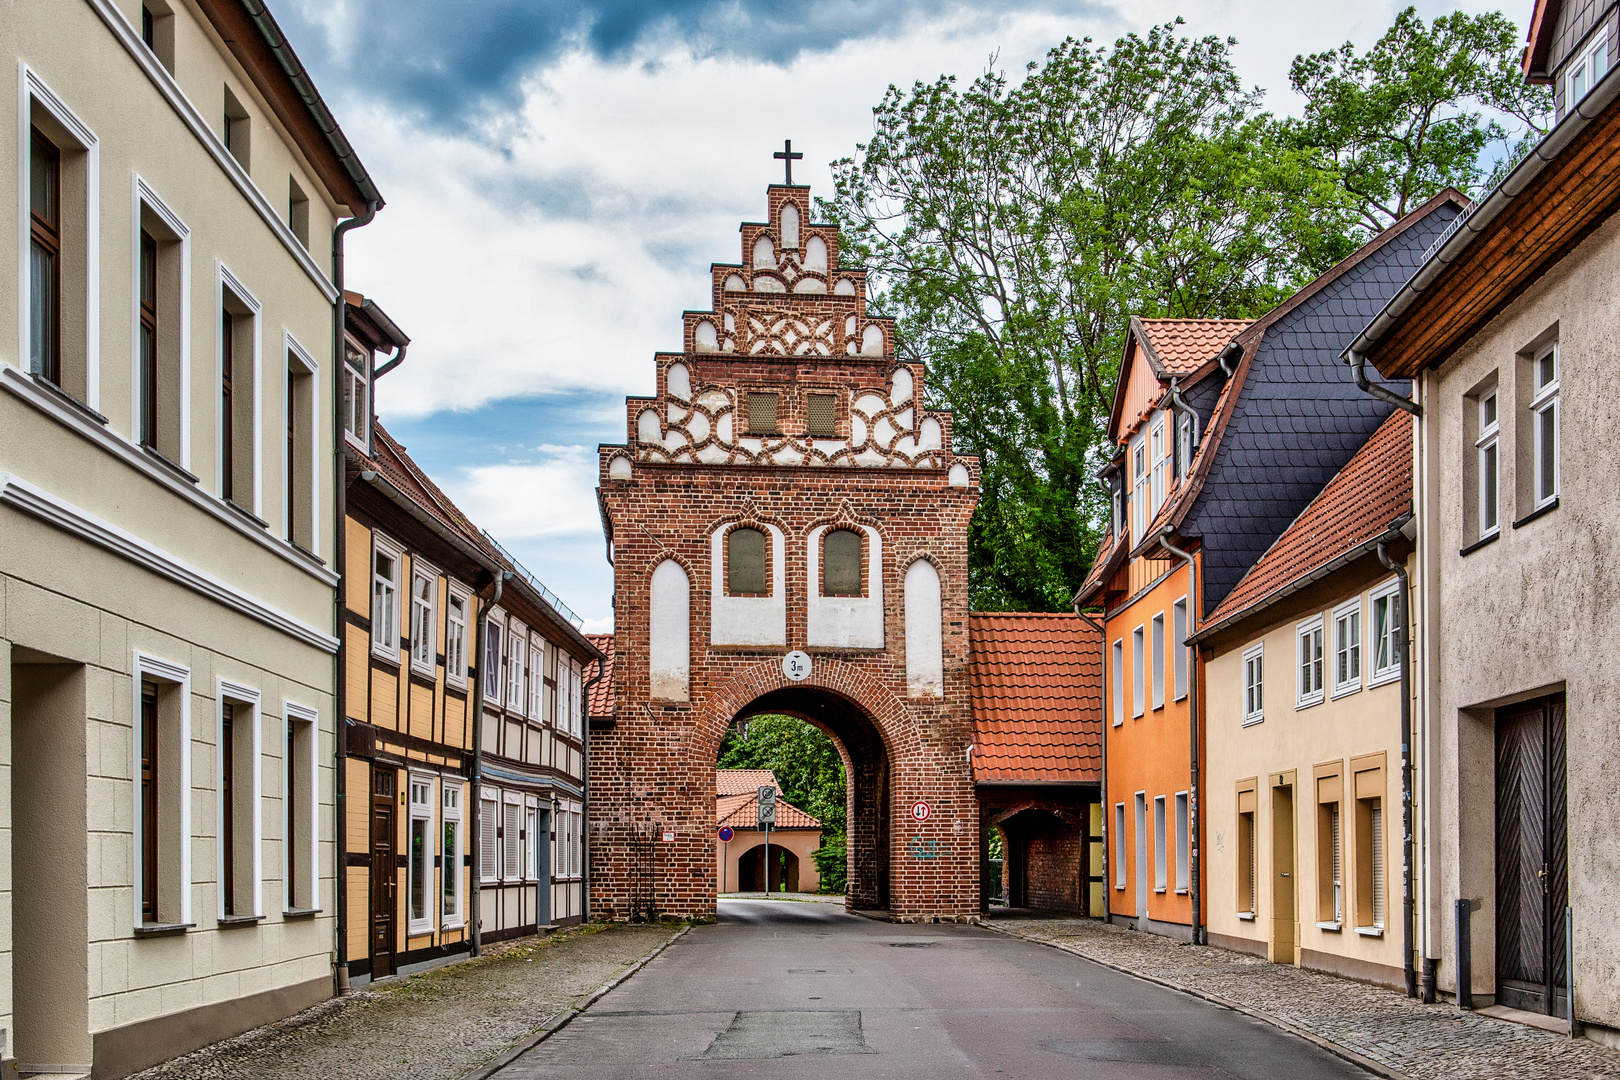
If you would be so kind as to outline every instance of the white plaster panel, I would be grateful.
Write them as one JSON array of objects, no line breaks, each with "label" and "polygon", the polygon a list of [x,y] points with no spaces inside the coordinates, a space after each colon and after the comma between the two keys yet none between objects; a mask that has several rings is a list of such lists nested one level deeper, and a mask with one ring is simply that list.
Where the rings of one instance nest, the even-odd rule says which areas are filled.
[{"label": "white plaster panel", "polygon": [[812,530],[808,538],[807,639],[810,646],[854,648],[884,648],[884,616],[882,582],[883,550],[881,536],[876,528],[864,525],[858,526],[867,538],[868,567],[865,597],[825,597],[820,594],[821,580],[819,561],[821,537],[833,526],[821,525]]},{"label": "white plaster panel", "polygon": [[718,527],[711,536],[711,644],[718,645],[782,646],[786,644],[785,541],[783,531],[775,525],[764,524],[771,546],[770,595],[765,597],[730,596],[725,593],[725,570],[724,547],[727,526]]},{"label": "white plaster panel", "polygon": [[905,616],[907,695],[914,698],[937,698],[943,695],[942,615],[941,587],[937,569],[925,559],[918,559],[909,566],[905,578]]},{"label": "white plaster panel", "polygon": [[686,571],[675,560],[666,560],[656,567],[651,578],[649,608],[649,658],[651,697],[660,700],[689,701],[690,661],[690,583]]},{"label": "white plaster panel", "polygon": [[675,363],[670,365],[667,374],[667,386],[670,396],[685,400],[689,400],[691,396],[691,386],[689,369],[683,364]]}]

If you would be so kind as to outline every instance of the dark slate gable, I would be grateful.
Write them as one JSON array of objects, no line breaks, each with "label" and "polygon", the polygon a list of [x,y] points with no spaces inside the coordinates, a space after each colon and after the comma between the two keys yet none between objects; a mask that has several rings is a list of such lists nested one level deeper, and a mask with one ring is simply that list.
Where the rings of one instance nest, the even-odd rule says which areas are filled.
[{"label": "dark slate gable", "polygon": [[[1393,408],[1357,390],[1340,354],[1419,267],[1428,248],[1460,210],[1449,201],[1438,206],[1266,329],[1196,500],[1180,524],[1180,534],[1201,539],[1203,551],[1203,616],[1214,610],[1287,527],[1375,431]],[[1404,395],[1410,384],[1396,383],[1390,386]]]}]

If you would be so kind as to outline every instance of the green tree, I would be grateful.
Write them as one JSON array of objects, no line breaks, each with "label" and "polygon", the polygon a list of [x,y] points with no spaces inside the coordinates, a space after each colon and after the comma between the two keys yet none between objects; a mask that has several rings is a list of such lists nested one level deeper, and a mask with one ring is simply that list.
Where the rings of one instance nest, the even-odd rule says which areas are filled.
[{"label": "green tree", "polygon": [[1360,54],[1349,41],[1334,50],[1296,58],[1291,69],[1291,86],[1307,100],[1304,118],[1293,129],[1300,142],[1318,148],[1333,163],[1368,232],[1377,233],[1448,186],[1477,197],[1546,133],[1552,106],[1551,88],[1527,84],[1519,65],[1520,43],[1514,24],[1499,12],[1441,15],[1426,26],[1414,8],[1406,8],[1372,49]]},{"label": "green tree", "polygon": [[814,854],[824,892],[842,892],[846,881],[846,781],[842,760],[831,738],[815,726],[790,716],[770,715],[748,719],[745,738],[741,725],[733,725],[724,735],[717,757],[717,768],[770,769],[776,777],[783,799],[816,817],[823,825],[822,847]]},{"label": "green tree", "polygon": [[1129,315],[1205,317],[1257,315],[1351,250],[1352,209],[1326,162],[1259,108],[1259,92],[1243,88],[1231,65],[1231,40],[1186,37],[1176,22],[1104,47],[1067,39],[1016,80],[993,68],[963,89],[953,77],[888,91],[876,109],[874,138],[834,165],[835,192],[822,211],[845,228],[847,255],[873,272],[875,308],[898,318],[900,355],[930,364],[930,404],[952,409],[955,438],[982,460],[982,497],[970,534],[971,600],[976,608],[1063,610],[1096,552],[1101,495],[1089,478],[1111,450],[1101,442]]}]

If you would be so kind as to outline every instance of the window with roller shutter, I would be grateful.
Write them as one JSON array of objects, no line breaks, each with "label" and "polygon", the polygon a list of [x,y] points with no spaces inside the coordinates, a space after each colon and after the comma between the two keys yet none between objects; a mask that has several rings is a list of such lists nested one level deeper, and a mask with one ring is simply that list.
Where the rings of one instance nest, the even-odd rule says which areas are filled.
[{"label": "window with roller shutter", "polygon": [[515,803],[506,803],[503,807],[504,814],[502,826],[503,880],[517,880],[521,878],[522,827],[521,818],[522,807]]},{"label": "window with roller shutter", "polygon": [[498,804],[493,797],[481,801],[479,820],[480,849],[479,854],[481,881],[492,882],[497,880],[498,838],[499,821],[498,816]]}]

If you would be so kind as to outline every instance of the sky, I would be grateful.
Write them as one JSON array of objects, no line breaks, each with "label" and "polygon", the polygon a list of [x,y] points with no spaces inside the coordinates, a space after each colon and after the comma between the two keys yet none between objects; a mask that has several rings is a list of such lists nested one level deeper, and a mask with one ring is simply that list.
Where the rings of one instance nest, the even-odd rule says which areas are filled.
[{"label": "sky", "polygon": [[[830,161],[850,155],[872,134],[872,111],[887,87],[954,74],[967,82],[993,64],[1014,73],[1069,35],[1105,42],[1181,16],[1189,34],[1232,36],[1237,71],[1276,113],[1298,113],[1286,72],[1295,54],[1376,41],[1402,5],[1384,0],[1322,0],[1306,5],[1259,0],[660,0],[276,0],[274,12],[387,201],[375,222],[347,237],[347,286],[372,298],[413,338],[406,362],[378,383],[380,420],[449,494],[597,632],[612,629],[612,583],[595,496],[599,444],[626,441],[624,396],[653,392],[655,351],[679,348],[682,311],[707,304],[710,263],[738,261],[737,224],[763,216],[765,187],[782,175],[772,155],[787,137],[806,157],[795,165],[795,181],[830,194]],[[1498,5],[1419,1],[1425,19],[1460,6],[1475,13]],[[1531,2],[1505,10],[1522,28]]]}]

